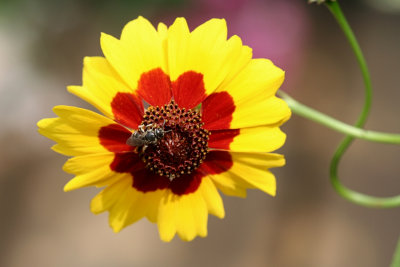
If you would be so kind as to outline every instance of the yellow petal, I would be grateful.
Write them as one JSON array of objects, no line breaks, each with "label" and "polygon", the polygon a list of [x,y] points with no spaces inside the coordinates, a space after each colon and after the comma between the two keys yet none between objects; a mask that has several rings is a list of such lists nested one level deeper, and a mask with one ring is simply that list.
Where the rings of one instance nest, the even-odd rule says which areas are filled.
[{"label": "yellow petal", "polygon": [[276,126],[276,127],[281,125],[289,119],[291,115],[291,112],[286,102],[279,98],[274,96],[267,99],[255,99],[250,100],[246,103],[238,104],[237,108],[233,114],[233,118],[230,127],[233,129],[237,129],[247,127],[251,127],[263,125]]},{"label": "yellow petal", "polygon": [[113,121],[94,112],[79,108],[67,106],[56,106],[53,110],[60,118],[55,118],[43,119],[38,122],[39,133],[59,143],[52,147],[57,152],[65,155],[74,156],[95,153],[100,153],[108,151],[99,143],[98,132],[101,127],[114,123]]},{"label": "yellow petal", "polygon": [[209,213],[214,215],[220,218],[224,218],[225,214],[223,203],[222,199],[210,177],[203,177],[202,180],[201,184],[198,190],[200,191],[207,206]]},{"label": "yellow petal", "polygon": [[174,194],[169,190],[167,190],[160,202],[158,217],[158,225],[160,237],[163,241],[168,242],[174,237],[176,232],[183,241],[190,241],[198,235],[204,238],[207,234],[207,223],[208,215],[207,206],[200,192],[199,191],[186,195],[179,196]]},{"label": "yellow petal", "polygon": [[270,152],[275,150],[279,148],[285,143],[286,135],[277,127],[259,126],[261,127],[257,127],[247,128],[240,129],[240,133],[238,136],[234,137],[233,141],[230,145],[229,150],[236,152]]},{"label": "yellow petal", "polygon": [[110,165],[114,159],[114,153],[107,152],[107,153],[96,154],[92,154],[74,157],[68,160],[63,166],[63,170],[68,173],[77,175],[67,183],[64,188],[64,191],[69,191],[88,186],[104,186],[112,183],[123,178],[127,174],[117,173],[110,169]]},{"label": "yellow petal", "polygon": [[245,102],[249,99],[258,97],[265,98],[273,96],[284,80],[284,72],[273,64],[269,59],[252,59],[241,72],[236,75],[234,79],[223,84],[221,86],[217,91],[228,91],[232,95],[235,100],[235,104],[238,103]]},{"label": "yellow petal", "polygon": [[167,39],[168,33],[168,27],[163,23],[159,23],[157,27],[158,34],[160,35],[161,40],[163,40],[163,41]]},{"label": "yellow petal", "polygon": [[231,124],[231,129],[264,125],[280,124],[287,120],[290,116],[290,110],[285,102],[274,95],[282,83],[284,78],[284,72],[273,64],[271,61],[264,59],[252,59],[232,80],[228,80],[217,89],[217,92],[227,91],[233,99],[235,107]]},{"label": "yellow petal", "polygon": [[158,214],[158,219],[157,221],[160,239],[166,242],[171,241],[175,235],[177,230],[176,222],[177,212],[178,206],[177,208],[177,203],[179,200],[179,196],[172,194],[170,190],[166,190],[161,200],[159,209]]},{"label": "yellow petal", "polygon": [[107,187],[100,192],[92,199],[91,204],[91,210],[94,214],[98,214],[110,209],[119,199],[122,193],[128,189],[132,187],[132,175],[126,174],[123,179],[122,179]]},{"label": "yellow petal", "polygon": [[275,197],[276,191],[276,183],[275,176],[267,168],[278,167],[285,165],[285,161],[282,155],[266,153],[231,153],[232,159],[234,163],[232,167],[228,172],[235,176],[239,177],[243,180],[255,187]]},{"label": "yellow petal", "polygon": [[186,54],[188,54],[190,34],[185,18],[177,18],[173,24],[169,27],[168,32],[167,48],[168,50],[167,57],[168,55],[168,67],[171,80],[175,80],[185,71],[189,69],[185,66],[187,62]]},{"label": "yellow petal", "polygon": [[160,204],[161,199],[165,192],[165,190],[158,190],[150,192],[146,192],[141,199],[141,201],[138,205],[138,207],[141,207],[146,209],[146,215],[147,219],[151,222],[156,223],[158,218],[158,211]]},{"label": "yellow petal", "polygon": [[146,216],[148,217],[150,221],[155,222],[157,218],[158,209],[161,198],[164,194],[166,190],[158,190],[144,193],[135,189],[132,185],[132,176],[126,172],[121,179],[106,188],[93,198],[91,204],[91,211],[96,214],[109,210],[109,223],[114,232],[118,232],[127,226],[137,221]]},{"label": "yellow petal", "polygon": [[203,80],[206,94],[213,92],[231,73],[236,71],[241,68],[240,64],[246,64],[246,57],[243,52],[243,47],[240,38],[236,36],[227,41],[227,29],[225,20],[221,19],[212,19],[196,28],[191,34],[184,18],[178,18],[169,29],[168,36],[168,60],[170,77],[173,82],[182,74],[187,71],[194,71],[203,74]]},{"label": "yellow petal", "polygon": [[165,72],[166,71],[162,41],[162,37],[155,29],[150,22],[142,17],[138,17],[138,18],[128,23],[124,28],[121,35],[121,41],[109,35],[103,33],[101,36],[101,47],[104,54],[107,59],[113,67],[120,75],[125,82],[134,90],[137,88],[139,77],[145,72],[147,72],[153,69],[160,68]]},{"label": "yellow petal", "polygon": [[156,222],[159,204],[165,190],[158,190],[150,192],[140,192],[131,186],[125,191],[125,195],[121,195],[119,200],[112,206],[110,210],[109,219],[110,225],[115,232],[119,232],[124,228],[146,216],[151,222]]},{"label": "yellow petal", "polygon": [[243,196],[243,191],[247,188],[257,188],[273,196],[276,194],[276,183],[274,175],[269,170],[269,168],[284,166],[285,161],[282,155],[269,153],[246,153],[230,152],[233,163],[231,168],[224,172],[219,174],[213,174],[212,177],[213,180],[221,191],[226,190],[229,195]]},{"label": "yellow petal", "polygon": [[163,23],[159,23],[157,29],[158,33],[160,37],[162,46],[163,54],[163,66],[165,66],[166,73],[169,73],[168,64],[168,30],[167,26]]},{"label": "yellow petal", "polygon": [[83,82],[83,86],[68,86],[68,91],[91,104],[108,117],[113,119],[114,117],[111,107],[111,103],[113,99],[118,92],[134,92],[120,77],[111,66],[105,58],[101,57],[84,57]]},{"label": "yellow petal", "polygon": [[246,189],[250,188],[254,188],[254,187],[243,180],[242,179],[238,179],[234,177],[232,179],[232,175],[227,175],[226,173],[222,173],[220,174],[216,174],[210,175],[210,176],[212,180],[220,191],[226,195],[230,196],[234,196],[244,198],[248,195],[247,194]]},{"label": "yellow petal", "polygon": [[144,217],[145,216],[144,209],[135,209],[138,207],[137,202],[143,193],[136,190],[131,186],[129,186],[122,191],[121,191],[116,202],[114,204],[109,211],[109,223],[114,232],[118,232],[122,230],[126,226],[131,224]]},{"label": "yellow petal", "polygon": [[[229,50],[235,51],[236,56],[235,58],[231,57],[232,61],[230,64],[232,64],[232,67],[221,84],[220,83],[220,87],[224,87],[224,84],[226,84],[236,77],[236,75],[242,71],[251,61],[252,57],[252,50],[250,47],[243,45],[241,40],[239,36],[234,35],[228,40],[228,44]],[[238,49],[238,51],[234,50]]]},{"label": "yellow petal", "polygon": [[182,240],[187,241],[191,241],[198,235],[204,238],[207,234],[207,228],[208,212],[207,207],[200,193],[195,191],[194,193],[187,195],[182,196],[178,202],[178,206],[177,233]]}]

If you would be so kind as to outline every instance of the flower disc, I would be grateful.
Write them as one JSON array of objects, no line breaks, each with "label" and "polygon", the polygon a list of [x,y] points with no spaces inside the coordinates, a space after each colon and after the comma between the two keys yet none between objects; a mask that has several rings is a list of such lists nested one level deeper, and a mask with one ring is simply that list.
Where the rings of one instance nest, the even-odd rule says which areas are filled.
[{"label": "flower disc", "polygon": [[203,124],[200,115],[197,111],[182,109],[172,100],[170,104],[167,104],[162,107],[149,107],[145,113],[142,124],[146,129],[149,125],[154,129],[161,129],[164,133],[162,138],[155,143],[148,146],[141,146],[138,150],[148,169],[162,176],[167,176],[171,181],[175,178],[185,174],[190,174],[202,163],[206,156],[208,151],[208,141],[210,132],[202,128]]}]

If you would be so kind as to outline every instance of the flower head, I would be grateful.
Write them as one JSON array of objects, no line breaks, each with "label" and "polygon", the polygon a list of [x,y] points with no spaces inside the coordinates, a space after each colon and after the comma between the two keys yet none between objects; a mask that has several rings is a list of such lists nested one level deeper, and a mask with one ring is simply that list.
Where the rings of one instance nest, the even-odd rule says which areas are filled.
[{"label": "flower head", "polygon": [[290,111],[285,102],[275,96],[276,91],[284,80],[284,72],[265,59],[252,59],[251,49],[243,44],[238,36],[233,36],[227,40],[227,26],[223,19],[212,19],[190,32],[184,18],[178,18],[169,28],[161,22],[156,29],[142,16],[126,24],[119,40],[104,33],[101,37],[101,47],[105,57],[85,57],[84,62],[82,86],[69,86],[68,90],[97,108],[103,115],[77,107],[57,106],[53,109],[58,118],[44,119],[38,122],[39,132],[58,143],[52,147],[56,152],[72,157],[64,164],[64,170],[76,176],[65,185],[65,192],[87,186],[106,187],[91,201],[91,209],[93,213],[109,212],[109,222],[112,229],[116,232],[144,217],[157,224],[161,239],[168,242],[177,234],[184,240],[191,240],[198,235],[203,237],[207,235],[207,219],[209,213],[224,218],[224,208],[218,190],[227,195],[245,197],[247,188],[257,188],[271,195],[275,195],[276,187],[275,177],[268,169],[284,165],[283,155],[270,153],[283,145],[286,136],[278,127],[290,117]]}]

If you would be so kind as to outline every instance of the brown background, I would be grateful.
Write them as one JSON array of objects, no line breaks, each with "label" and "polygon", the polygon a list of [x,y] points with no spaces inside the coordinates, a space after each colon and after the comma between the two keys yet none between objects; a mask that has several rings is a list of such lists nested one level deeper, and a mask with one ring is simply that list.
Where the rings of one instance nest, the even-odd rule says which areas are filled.
[{"label": "brown background", "polygon": [[[284,128],[288,135],[287,144],[279,151],[287,156],[287,166],[274,171],[278,181],[278,193],[275,199],[258,191],[250,191],[246,200],[224,196],[226,219],[209,218],[209,236],[186,243],[176,238],[170,243],[162,243],[159,239],[156,226],[144,220],[115,235],[108,226],[106,214],[95,216],[89,210],[90,200],[98,190],[90,188],[63,194],[63,185],[72,177],[60,170],[65,158],[49,150],[52,142],[37,134],[35,124],[40,118],[53,116],[51,107],[58,104],[90,106],[66,92],[65,85],[81,83],[82,57],[100,55],[99,36],[101,31],[118,36],[124,24],[141,13],[155,23],[162,21],[169,23],[177,16],[185,16],[193,27],[212,17],[226,17],[230,34],[240,34],[244,43],[253,47],[255,56],[268,57],[285,70],[287,78],[283,88],[300,101],[349,123],[354,122],[361,108],[363,95],[362,80],[351,50],[325,6],[308,5],[303,1],[258,1],[254,0],[216,1],[209,0],[195,1],[31,1],[0,1],[0,266],[145,266],[286,266],[305,267],[388,266],[400,231],[400,209],[378,210],[356,206],[340,198],[329,185],[328,172],[330,158],[342,135],[294,115]],[[399,113],[400,27],[400,8],[395,6],[400,1],[372,1],[343,1],[343,8],[358,37],[370,66],[375,92],[373,107],[367,126],[370,129],[400,133]],[[340,174],[345,184],[354,189],[379,196],[390,196],[400,193],[399,170],[400,147],[356,141],[343,159]]]}]

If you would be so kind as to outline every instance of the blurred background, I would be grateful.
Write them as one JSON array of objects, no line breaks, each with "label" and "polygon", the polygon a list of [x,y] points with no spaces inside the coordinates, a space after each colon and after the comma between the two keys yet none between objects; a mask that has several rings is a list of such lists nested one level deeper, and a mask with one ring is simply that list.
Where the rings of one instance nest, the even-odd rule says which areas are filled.
[{"label": "blurred background", "polygon": [[[348,123],[355,122],[362,105],[363,85],[359,70],[351,51],[338,27],[325,7],[294,0],[191,0],[119,0],[115,1],[93,0],[60,0],[56,1],[0,0],[0,266],[10,267],[31,266],[86,266],[90,267],[129,266],[290,266],[298,267],[355,266],[371,267],[389,265],[400,230],[400,209],[378,210],[356,206],[343,200],[333,191],[328,178],[329,161],[342,135],[294,115],[283,128],[288,135],[287,144],[279,151],[287,157],[287,167],[274,170],[278,181],[277,197],[273,198],[258,191],[250,191],[246,200],[223,196],[227,217],[222,220],[209,216],[208,238],[198,238],[187,244],[176,237],[170,244],[161,242],[155,225],[143,220],[117,234],[108,227],[107,214],[96,215],[90,214],[89,203],[98,190],[91,188],[64,193],[62,187],[72,177],[61,170],[66,158],[50,150],[51,142],[37,133],[36,122],[41,118],[54,116],[50,109],[55,105],[64,104],[90,108],[87,104],[66,92],[65,86],[81,83],[82,60],[84,56],[102,55],[99,43],[100,31],[119,37],[123,25],[142,14],[156,25],[160,20],[170,25],[176,16],[185,16],[192,29],[211,17],[226,17],[230,36],[237,33],[246,45],[253,47],[254,57],[268,57],[287,72],[283,89],[302,102]],[[400,133],[399,113],[400,27],[400,1],[348,1],[340,2],[359,40],[369,64],[375,90],[373,108],[367,125],[369,129]],[[400,193],[399,167],[400,147],[356,141],[345,156],[340,168],[341,180],[352,189],[379,196],[391,196]]]}]

